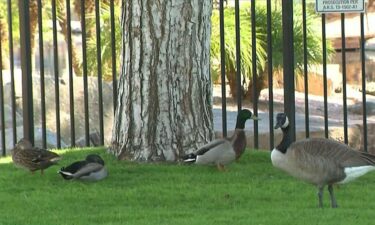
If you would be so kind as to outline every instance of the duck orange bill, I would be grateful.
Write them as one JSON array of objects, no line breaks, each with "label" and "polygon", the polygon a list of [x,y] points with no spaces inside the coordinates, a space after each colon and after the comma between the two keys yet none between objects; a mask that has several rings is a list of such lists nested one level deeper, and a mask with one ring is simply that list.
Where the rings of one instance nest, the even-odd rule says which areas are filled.
[{"label": "duck orange bill", "polygon": [[257,120],[262,120],[253,114],[250,119]]}]

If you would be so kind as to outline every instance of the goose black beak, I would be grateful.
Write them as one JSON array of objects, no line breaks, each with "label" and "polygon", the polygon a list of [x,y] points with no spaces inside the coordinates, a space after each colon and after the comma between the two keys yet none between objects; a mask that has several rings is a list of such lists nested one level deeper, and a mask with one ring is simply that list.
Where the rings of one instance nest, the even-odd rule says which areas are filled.
[{"label": "goose black beak", "polygon": [[276,129],[281,128],[281,124],[278,122],[274,127],[274,129]]}]

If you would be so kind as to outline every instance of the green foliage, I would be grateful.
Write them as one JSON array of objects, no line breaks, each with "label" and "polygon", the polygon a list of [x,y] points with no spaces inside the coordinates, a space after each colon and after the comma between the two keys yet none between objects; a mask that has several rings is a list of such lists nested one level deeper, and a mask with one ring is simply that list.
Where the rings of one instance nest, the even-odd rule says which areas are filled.
[{"label": "green foliage", "polygon": [[297,180],[274,168],[270,161],[269,151],[247,151],[239,161],[229,166],[227,172],[220,172],[214,167],[167,164],[140,164],[116,160],[112,155],[106,154],[104,148],[86,150],[69,150],[64,152],[60,167],[81,159],[87,154],[95,152],[103,156],[109,171],[109,177],[102,181],[95,183],[63,180],[56,172],[60,166],[54,166],[46,170],[43,176],[38,173],[32,175],[27,171],[14,167],[9,157],[0,159],[0,203],[2,207],[0,224],[27,224],[31,225],[70,224],[183,224],[216,224],[306,224],[322,225],[331,224],[372,224],[373,220],[375,173],[368,174],[353,182],[334,190],[340,207],[332,210],[329,206],[329,194],[325,192],[323,209],[317,208],[316,187]]},{"label": "green foliage", "polygon": [[[307,60],[308,66],[319,64],[323,62],[323,57],[321,31],[320,17],[319,16],[310,5],[306,10],[306,44]],[[294,21],[293,33],[294,32],[293,38],[294,42],[294,65],[298,75],[302,72],[304,65],[303,56],[304,58],[303,32],[302,4],[294,4],[294,13],[293,17]],[[279,9],[272,12],[272,27],[273,65],[275,70],[282,69],[283,60],[282,17],[281,6]],[[333,49],[329,41],[327,41],[327,53],[328,59],[333,54]],[[267,32],[265,28],[263,32]],[[264,27],[267,25],[264,22]]]},{"label": "green foliage", "polygon": [[[2,42],[2,46],[3,52],[6,52],[6,54],[2,54],[4,58],[8,53],[9,49],[8,50],[9,45],[8,40],[9,35],[8,32],[9,27],[8,24],[8,10],[7,1],[3,0],[5,1],[0,1],[0,23],[7,26],[5,28],[3,27],[1,31],[1,35],[6,35],[6,37],[1,37]],[[19,33],[19,16],[18,18],[19,13],[17,1],[11,1],[11,9],[12,13],[11,17],[12,21],[12,29],[13,43],[18,43],[20,38]]]},{"label": "green foliage", "polygon": [[[241,49],[241,71],[246,77],[251,78],[252,74],[251,66],[252,62],[251,45],[251,20],[250,5],[242,5],[240,11],[240,17],[241,37],[240,41]],[[307,10],[307,43],[308,65],[312,65],[322,63],[322,43],[319,20],[319,17],[310,6]],[[256,16],[257,58],[258,72],[262,72],[266,66],[267,58],[266,49],[267,51],[267,12],[265,4],[256,4]],[[236,48],[235,35],[234,8],[229,7],[225,9],[225,56],[227,72],[236,70],[235,60]],[[272,12],[272,31],[273,69],[277,70],[282,68],[283,57],[282,40],[282,14],[281,7],[273,7]],[[295,49],[294,62],[295,68],[300,72],[303,68],[303,53],[304,55],[303,40],[302,9],[300,4],[294,4],[294,51]],[[219,19],[219,11],[215,10],[212,16],[212,36],[211,53],[213,68],[213,80],[217,79],[217,75],[220,71],[220,42]],[[334,52],[329,42],[327,42],[327,53],[328,57]]]},{"label": "green foliage", "polygon": [[[249,7],[242,7],[240,10],[240,41],[241,73],[248,77],[252,77],[252,56],[251,49],[252,45],[251,32],[251,15]],[[225,60],[226,72],[231,71],[235,71],[236,65],[236,43],[235,20],[235,10],[231,6],[225,9],[224,27],[225,45]],[[219,11],[215,9],[212,14],[211,54],[211,58],[213,74],[217,76],[220,72],[220,32]],[[260,26],[256,26],[256,40],[257,44],[256,49],[258,70],[263,70],[266,60],[266,51],[264,47],[266,44],[266,34],[262,31]],[[218,77],[213,77],[214,82]]]},{"label": "green foliage", "polygon": [[[100,14],[101,24],[100,35],[101,53],[102,71],[102,75],[105,80],[112,80],[112,55],[111,38],[111,34],[110,7],[109,2],[103,1],[100,5]],[[91,35],[87,40],[87,60],[89,72],[90,75],[97,75],[97,44],[96,35]],[[121,35],[120,19],[119,17],[121,10],[121,8],[118,4],[115,8],[115,45],[117,65],[121,64],[120,63]],[[88,22],[88,29],[95,29],[95,13],[87,15]]]},{"label": "green foliage", "polygon": [[[100,6],[100,17],[101,45],[102,73],[104,79],[108,80],[112,79],[112,58],[111,37],[110,10],[109,1],[101,1]],[[89,34],[87,38],[87,56],[88,70],[89,75],[96,76],[97,74],[97,47],[95,31],[95,12],[86,15],[86,30]],[[43,6],[42,10],[43,16],[43,37],[45,43],[52,41],[52,34],[51,29],[49,26],[49,21],[52,17],[51,1],[49,0],[43,2]],[[120,18],[119,18],[121,9],[120,5],[120,1],[115,1],[115,37],[116,59],[120,59],[121,37]],[[11,1],[12,11],[13,41],[16,46],[19,42],[19,20],[18,5],[17,1]],[[7,24],[7,1],[0,1],[0,22]],[[57,1],[56,4],[65,10],[65,2],[61,1]],[[8,42],[2,43],[3,52],[7,52]],[[66,15],[60,15],[58,11],[58,18],[66,17]],[[5,34],[8,35],[8,31],[1,31]],[[73,13],[73,4],[71,7]],[[64,38],[62,35],[58,38]],[[35,32],[39,32],[37,28]],[[117,61],[117,65],[121,64]],[[7,54],[3,54],[4,57]],[[5,38],[6,41],[8,37]]]}]

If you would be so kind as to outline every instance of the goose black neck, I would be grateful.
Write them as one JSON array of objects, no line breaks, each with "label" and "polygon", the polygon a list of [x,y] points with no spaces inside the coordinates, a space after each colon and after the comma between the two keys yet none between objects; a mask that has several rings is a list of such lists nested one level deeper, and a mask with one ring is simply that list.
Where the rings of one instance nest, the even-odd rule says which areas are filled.
[{"label": "goose black neck", "polygon": [[281,128],[283,133],[283,137],[281,141],[277,147],[275,148],[278,150],[283,153],[286,153],[287,149],[291,144],[292,142],[291,138],[289,134],[289,126],[285,128]]}]

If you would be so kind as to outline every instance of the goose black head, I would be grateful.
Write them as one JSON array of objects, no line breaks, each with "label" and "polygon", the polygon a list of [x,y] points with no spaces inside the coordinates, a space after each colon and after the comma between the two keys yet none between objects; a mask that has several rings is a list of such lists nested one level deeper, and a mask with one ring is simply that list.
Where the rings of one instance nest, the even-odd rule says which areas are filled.
[{"label": "goose black head", "polygon": [[87,162],[91,162],[98,163],[104,166],[105,162],[104,164],[104,161],[99,155],[95,154],[90,154],[86,156],[86,160]]},{"label": "goose black head", "polygon": [[238,114],[237,119],[236,128],[243,129],[244,129],[245,124],[246,120],[250,119],[257,120],[259,119],[249,110],[247,109],[242,109]]},{"label": "goose black head", "polygon": [[276,116],[276,124],[274,128],[274,129],[283,128],[285,129],[286,128],[289,126],[289,120],[286,114],[284,113],[278,113]]}]

